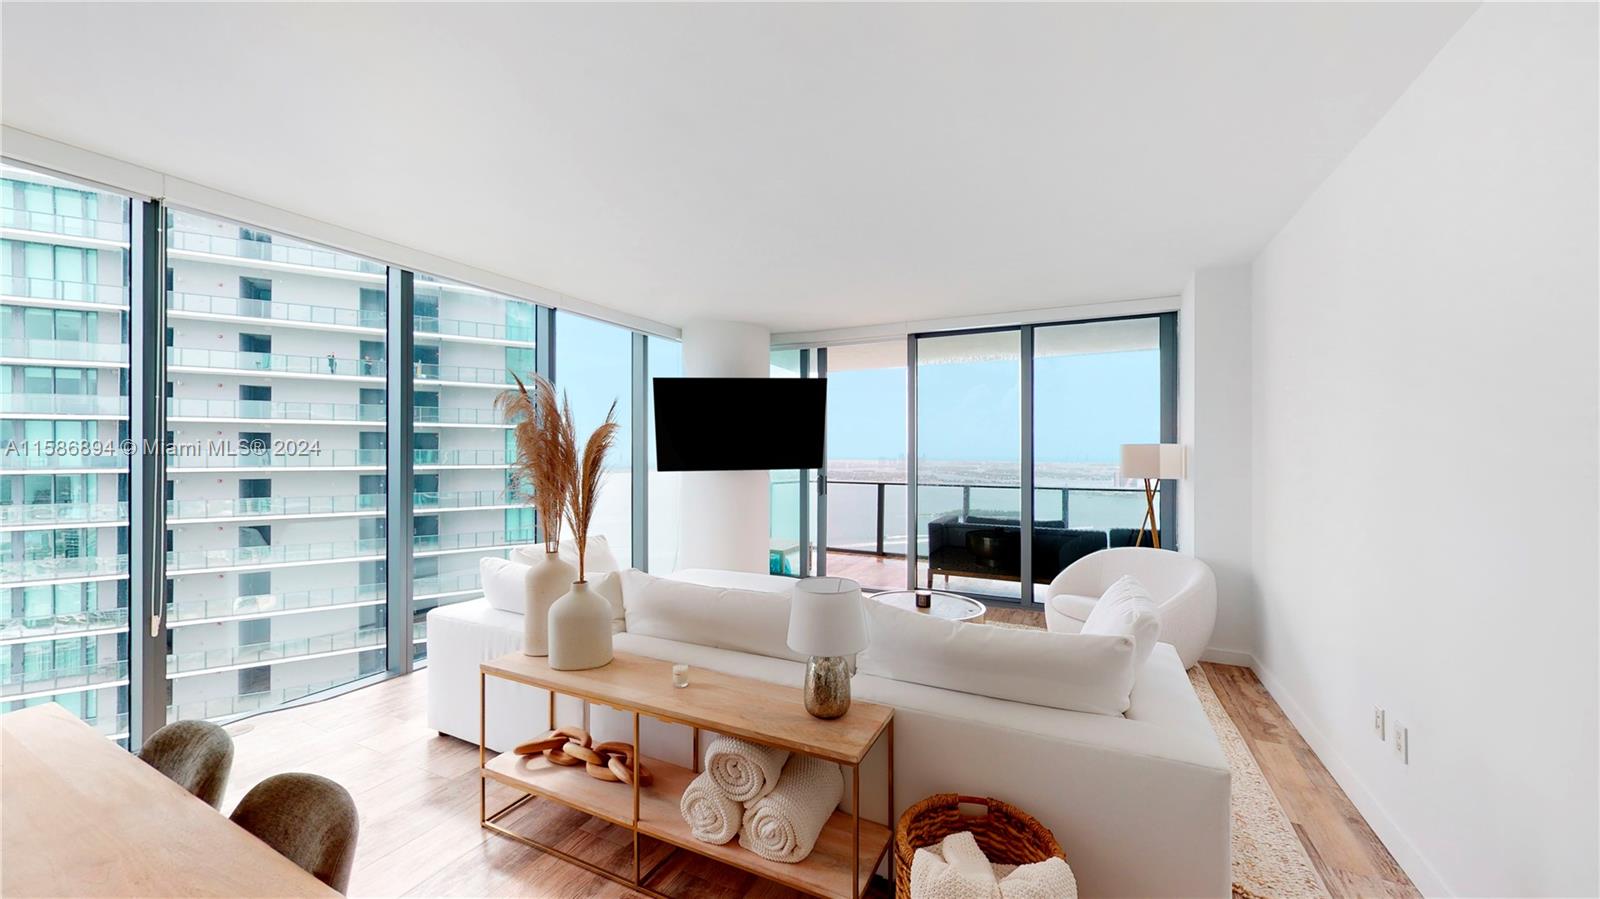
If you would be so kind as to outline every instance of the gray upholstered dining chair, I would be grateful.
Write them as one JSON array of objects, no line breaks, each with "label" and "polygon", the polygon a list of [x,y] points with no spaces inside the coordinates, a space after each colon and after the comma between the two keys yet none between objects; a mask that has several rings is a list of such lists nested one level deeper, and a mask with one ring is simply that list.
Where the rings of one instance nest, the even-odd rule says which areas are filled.
[{"label": "gray upholstered dining chair", "polygon": [[305,773],[285,773],[269,777],[251,789],[243,798],[230,816],[233,821],[265,842],[279,853],[339,892],[346,892],[354,858],[359,822],[356,807],[349,793],[338,783],[317,775]]},{"label": "gray upholstered dining chair", "polygon": [[215,808],[219,808],[225,792],[234,752],[232,740],[222,727],[208,721],[184,720],[168,724],[159,729],[139,750],[138,758]]}]

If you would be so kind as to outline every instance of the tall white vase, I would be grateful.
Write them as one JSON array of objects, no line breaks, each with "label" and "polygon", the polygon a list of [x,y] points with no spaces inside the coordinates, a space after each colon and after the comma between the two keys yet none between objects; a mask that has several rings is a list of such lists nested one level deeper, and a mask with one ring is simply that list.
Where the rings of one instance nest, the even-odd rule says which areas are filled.
[{"label": "tall white vase", "polygon": [[518,556],[529,563],[532,568],[524,613],[524,654],[531,656],[544,656],[549,654],[548,625],[550,609],[570,588],[577,575],[576,567],[562,558],[558,552],[530,551],[518,551]]},{"label": "tall white vase", "polygon": [[571,584],[571,590],[552,605],[548,612],[549,666],[556,670],[579,670],[601,667],[611,662],[613,657],[611,605],[603,596],[592,590],[589,582],[577,582]]}]

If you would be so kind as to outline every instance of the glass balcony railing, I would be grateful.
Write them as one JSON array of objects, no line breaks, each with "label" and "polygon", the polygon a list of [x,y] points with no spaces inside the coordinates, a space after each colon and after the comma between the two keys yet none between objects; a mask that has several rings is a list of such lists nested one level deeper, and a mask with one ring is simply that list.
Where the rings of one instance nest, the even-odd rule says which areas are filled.
[{"label": "glass balcony railing", "polygon": [[0,295],[29,299],[56,300],[67,302],[94,303],[126,307],[128,300],[128,287],[123,284],[104,284],[6,275],[0,277]]},{"label": "glass balcony railing", "polygon": [[495,450],[414,450],[414,462],[418,467],[482,466],[489,467],[499,467],[508,464],[507,452]]},{"label": "glass balcony railing", "polygon": [[495,340],[500,341],[531,344],[535,342],[535,333],[533,327],[508,325],[500,323],[470,321],[422,315],[416,315],[414,328],[419,337],[431,334]]},{"label": "glass balcony railing", "polygon": [[46,557],[20,560],[12,559],[0,561],[0,580],[12,582],[7,586],[14,586],[26,582],[72,578],[86,578],[126,574],[128,570],[128,555],[117,555],[62,557]]},{"label": "glass balcony railing", "polygon": [[[381,331],[385,327],[386,315],[384,311],[313,305],[273,300],[262,300],[178,292],[168,294],[168,309],[172,312],[238,317],[299,323],[364,328]],[[381,370],[381,363],[375,363],[375,367]]]},{"label": "glass balcony railing", "polygon": [[[180,347],[172,347],[167,351],[170,366],[242,372],[273,372],[334,377],[382,377],[386,375],[385,360],[271,353],[256,353]],[[418,362],[413,366],[416,379],[423,381],[443,381],[501,387],[515,384],[506,369],[460,366],[445,366]],[[46,356],[33,341],[15,352],[8,349],[7,355],[31,354],[28,358],[52,358],[75,359],[85,357],[65,354],[79,352],[75,343],[63,348],[61,356]],[[126,348],[114,345],[105,345],[118,354],[100,361],[117,361],[126,358]]]},{"label": "glass balcony railing", "polygon": [[414,579],[413,598],[417,601],[435,600],[446,597],[482,592],[480,575],[476,568],[472,570]]},{"label": "glass balcony railing", "polygon": [[51,639],[59,637],[68,637],[86,632],[108,630],[125,630],[128,624],[127,608],[117,608],[70,613],[63,613],[41,618],[13,618],[0,621],[0,640],[22,640]]},{"label": "glass balcony railing", "polygon": [[169,522],[194,519],[270,516],[322,515],[346,513],[383,512],[387,498],[382,494],[356,494],[352,495],[300,496],[167,501],[166,508]]},{"label": "glass balcony railing", "polygon": [[274,708],[347,683],[349,678],[339,680],[320,682],[261,692],[234,695],[169,705],[167,712],[168,723],[179,720],[217,720]]},{"label": "glass balcony railing", "polygon": [[527,502],[528,498],[498,490],[482,490],[478,491],[422,492],[413,493],[413,503],[415,508],[433,511],[442,511],[463,509],[492,508],[500,506],[517,506]]},{"label": "glass balcony railing", "polygon": [[[361,468],[382,467],[385,463],[385,450],[337,450],[295,455],[248,452],[225,452],[207,453],[203,443],[198,451],[189,452],[181,448],[168,454],[168,469],[232,468],[237,467],[278,469],[338,467]],[[507,453],[496,450],[415,450],[413,454],[415,465],[427,468],[443,468],[472,466],[501,467],[507,464]],[[115,464],[102,464],[95,467],[126,467],[126,460],[117,456],[93,456],[91,460],[108,459],[115,460]],[[0,460],[7,468],[12,467],[12,457],[4,457]],[[18,459],[35,459],[40,457],[22,457]],[[19,463],[18,467],[30,467]]]},{"label": "glass balcony railing", "polygon": [[92,219],[7,207],[0,210],[0,222],[4,227],[69,237],[80,237],[126,244],[129,238],[129,226],[128,222]]},{"label": "glass balcony railing", "polygon": [[379,404],[350,404],[211,399],[173,398],[167,401],[167,417],[175,419],[193,418],[208,419],[291,420],[367,422],[381,422],[385,420],[386,406]]},{"label": "glass balcony railing", "polygon": [[386,596],[386,589],[384,584],[367,584],[354,587],[232,597],[221,597],[213,599],[171,602],[167,606],[169,621],[176,623],[191,623],[213,619],[257,614],[264,615],[320,608],[345,606],[366,602],[382,602]]},{"label": "glass balcony railing", "polygon": [[128,457],[118,453],[73,454],[69,455],[39,452],[20,452],[8,450],[0,454],[0,471],[7,473],[16,471],[66,469],[104,471],[126,471],[129,466]]},{"label": "glass balcony railing", "polygon": [[81,341],[6,338],[0,342],[0,356],[42,361],[98,362],[111,363],[128,361],[129,349],[125,344]]},{"label": "glass balcony railing", "polygon": [[505,422],[503,415],[494,409],[454,408],[443,408],[431,406],[416,406],[414,412],[414,421],[419,424],[465,424],[508,427],[512,427]]},{"label": "glass balcony railing", "polygon": [[31,393],[0,394],[0,413],[15,415],[100,415],[127,417],[129,406],[127,397],[89,394],[72,395]]},{"label": "glass balcony railing", "polygon": [[[350,541],[337,541],[308,544],[273,545],[173,551],[167,553],[168,574],[183,574],[210,569],[249,566],[269,567],[274,565],[369,560],[383,557],[387,542],[382,538],[369,538]],[[532,543],[534,538],[532,529],[514,531],[487,531],[440,535],[420,535],[413,538],[414,552],[433,554]],[[120,557],[124,561],[122,570],[126,571],[126,557]],[[87,559],[67,561],[97,561]]]},{"label": "glass balcony railing", "polygon": [[40,670],[32,670],[26,665],[5,670],[0,676],[0,700],[27,694],[57,692],[95,687],[127,681],[129,669],[127,660],[103,662],[65,667],[45,667]]},{"label": "glass balcony railing", "polygon": [[172,251],[202,253],[251,260],[329,269],[337,271],[383,276],[387,273],[384,266],[361,258],[329,250],[287,243],[252,240],[173,228],[168,231],[168,250]]},{"label": "glass balcony railing", "polygon": [[65,526],[94,523],[115,524],[126,524],[128,517],[128,503],[124,502],[108,503],[20,503],[0,505],[0,526],[43,525],[58,525]]},{"label": "glass balcony railing", "polygon": [[387,629],[380,625],[309,637],[225,647],[194,652],[172,653],[167,656],[167,671],[169,676],[184,674],[192,675],[210,670],[286,662],[303,657],[339,652],[352,652],[370,648],[379,648],[385,646]]}]

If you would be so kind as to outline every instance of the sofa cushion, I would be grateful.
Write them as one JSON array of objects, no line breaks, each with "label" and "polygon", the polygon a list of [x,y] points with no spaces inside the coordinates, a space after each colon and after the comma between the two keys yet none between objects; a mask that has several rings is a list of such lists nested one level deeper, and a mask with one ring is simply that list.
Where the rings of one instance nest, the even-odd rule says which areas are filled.
[{"label": "sofa cushion", "polygon": [[1127,710],[1135,676],[1135,641],[1131,636],[1073,634],[953,622],[867,600],[869,645],[858,661],[861,673],[962,692],[1054,708],[1118,716]]},{"label": "sofa cushion", "polygon": [[786,642],[791,594],[699,584],[673,578],[661,578],[632,569],[621,572],[627,632],[793,661],[803,661],[807,658],[790,650]]},{"label": "sofa cushion", "polygon": [[1145,589],[1136,579],[1125,575],[1112,584],[1095,604],[1080,630],[1082,634],[1126,635],[1132,637],[1135,643],[1135,665],[1142,665],[1160,639],[1160,620],[1158,608]]},{"label": "sofa cushion", "polygon": [[533,588],[534,572],[532,567],[506,559],[487,557],[480,560],[480,581],[485,597],[491,606],[502,611],[523,614]]}]

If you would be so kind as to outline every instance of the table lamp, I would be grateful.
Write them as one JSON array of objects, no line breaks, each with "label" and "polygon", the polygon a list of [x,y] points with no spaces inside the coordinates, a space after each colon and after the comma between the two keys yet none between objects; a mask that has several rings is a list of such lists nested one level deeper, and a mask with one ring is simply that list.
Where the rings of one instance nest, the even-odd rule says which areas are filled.
[{"label": "table lamp", "polygon": [[805,708],[811,715],[824,719],[838,718],[846,713],[850,704],[851,657],[865,649],[868,643],[862,592],[858,583],[850,579],[833,577],[813,577],[799,580],[793,589],[787,638],[787,644],[792,650],[809,656],[803,687]]},{"label": "table lamp", "polygon": [[1182,444],[1129,444],[1121,446],[1120,477],[1127,479],[1143,479],[1147,509],[1133,545],[1140,546],[1148,526],[1154,548],[1161,549],[1160,535],[1154,503],[1157,481],[1184,478],[1185,453]]}]

